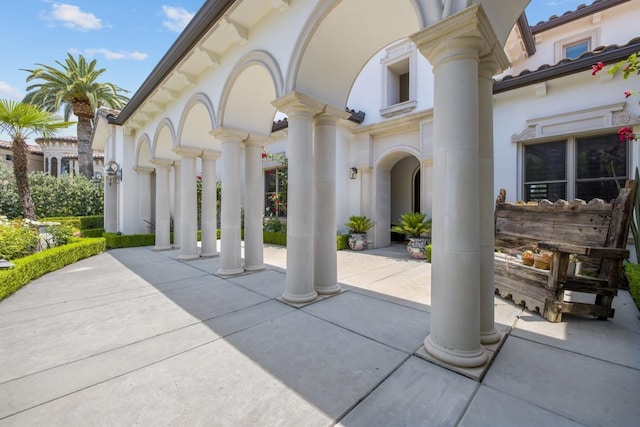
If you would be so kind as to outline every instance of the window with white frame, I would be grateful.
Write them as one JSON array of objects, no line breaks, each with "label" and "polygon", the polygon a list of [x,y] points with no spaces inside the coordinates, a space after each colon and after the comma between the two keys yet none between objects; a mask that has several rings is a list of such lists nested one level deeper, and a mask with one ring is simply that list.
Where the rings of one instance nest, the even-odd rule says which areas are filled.
[{"label": "window with white frame", "polygon": [[575,59],[584,53],[592,51],[599,44],[599,29],[597,28],[586,32],[582,32],[555,42],[555,58],[556,62],[565,59]]},{"label": "window with white frame", "polygon": [[570,200],[577,198],[588,201],[594,198],[600,198],[606,201],[614,199],[618,193],[618,185],[623,187],[628,176],[629,151],[628,144],[624,141],[620,141],[616,133],[596,136],[576,137],[542,143],[528,144],[524,146],[524,166],[523,181],[525,202],[546,199],[553,201],[560,199]]},{"label": "window with white frame", "polygon": [[415,45],[409,40],[405,40],[386,49],[386,55],[381,59],[382,73],[382,105],[379,113],[384,117],[389,117],[411,111],[416,108],[417,104],[416,96],[417,94],[416,82],[417,64],[417,51]]}]

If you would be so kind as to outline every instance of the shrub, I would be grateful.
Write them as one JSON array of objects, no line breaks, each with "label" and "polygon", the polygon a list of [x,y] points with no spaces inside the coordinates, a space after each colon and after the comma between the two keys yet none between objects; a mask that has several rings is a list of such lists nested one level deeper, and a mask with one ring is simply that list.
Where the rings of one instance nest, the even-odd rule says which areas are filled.
[{"label": "shrub", "polygon": [[625,273],[627,277],[629,285],[629,290],[631,295],[635,302],[637,307],[640,309],[640,264],[630,263],[625,263]]},{"label": "shrub", "polygon": [[390,231],[397,233],[406,235],[410,237],[418,237],[424,234],[427,234],[431,232],[431,220],[426,220],[426,214],[417,212],[409,212],[401,215],[400,221],[398,224],[394,224]]},{"label": "shrub", "polygon": [[98,254],[105,250],[105,241],[102,237],[95,239],[72,239],[70,243],[66,245],[57,247],[12,261],[16,265],[12,268],[7,270],[0,270],[0,300],[10,295],[20,288],[34,279],[41,276],[47,272],[54,271],[79,260],[85,258]]},{"label": "shrub", "polygon": [[348,241],[349,235],[337,235],[336,240],[337,251],[338,250],[342,250],[347,249],[349,248],[348,243]]},{"label": "shrub", "polygon": [[425,258],[427,262],[431,263],[432,253],[432,244],[428,244],[425,248]]},{"label": "shrub", "polygon": [[373,222],[372,224],[371,219],[366,216],[350,216],[348,221],[344,225],[350,229],[350,233],[361,234],[365,234],[369,229],[373,227]]},{"label": "shrub", "polygon": [[64,225],[67,225],[73,228],[80,229],[80,217],[76,216],[71,216],[67,217],[50,217],[40,218],[39,221],[44,222],[58,222]]},{"label": "shrub", "polygon": [[81,230],[81,234],[80,232],[81,237],[102,237],[104,233],[104,228],[92,228],[94,229],[89,229]]},{"label": "shrub", "polygon": [[13,260],[32,254],[37,250],[40,238],[37,228],[31,226],[21,220],[5,221],[7,220],[0,220],[0,259]]},{"label": "shrub", "polygon": [[86,216],[80,217],[80,227],[79,225],[80,230],[96,229],[100,228],[104,228],[104,215],[90,215]]},{"label": "shrub", "polygon": [[263,226],[265,231],[272,232],[286,232],[286,226],[281,222],[279,218],[272,215],[269,216],[264,218]]},{"label": "shrub", "polygon": [[275,245],[286,246],[286,233],[282,232],[278,232],[268,231],[265,230],[263,233],[263,239],[264,243],[275,244]]},{"label": "shrub", "polygon": [[47,246],[50,248],[56,246],[61,246],[67,244],[73,236],[73,230],[71,226],[67,224],[61,224],[57,225],[52,225],[47,227],[47,232],[51,237],[51,241],[47,240]]},{"label": "shrub", "polygon": [[146,246],[151,246],[155,244],[155,234],[136,234],[128,235],[112,233],[103,233],[106,240],[106,247],[109,249],[133,247]]},{"label": "shrub", "polygon": [[[103,214],[103,187],[80,175],[63,175],[59,177],[54,177],[42,172],[34,172],[29,175],[29,185],[36,212],[37,218],[63,216],[81,216]],[[0,213],[10,218],[16,218],[22,215],[21,206],[12,169],[0,163]]]}]

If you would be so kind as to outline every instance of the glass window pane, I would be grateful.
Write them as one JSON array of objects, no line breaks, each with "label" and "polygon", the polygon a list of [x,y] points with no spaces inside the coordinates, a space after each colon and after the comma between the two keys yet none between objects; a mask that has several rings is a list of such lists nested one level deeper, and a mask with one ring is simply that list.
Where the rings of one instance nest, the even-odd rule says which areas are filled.
[{"label": "glass window pane", "polygon": [[557,142],[544,143],[525,146],[525,182],[566,180],[566,141],[555,141]]},{"label": "glass window pane", "polygon": [[606,177],[627,177],[627,143],[624,141],[620,141],[617,134],[582,138],[577,138],[577,179],[597,178]]},{"label": "glass window pane", "polygon": [[590,41],[586,40],[572,45],[565,46],[565,57],[569,59],[575,59],[580,57],[581,55],[589,50],[589,42]]},{"label": "glass window pane", "polygon": [[[576,198],[577,198],[587,201],[597,198],[603,199],[604,201],[609,202],[615,199],[619,192],[618,188],[616,185],[616,180],[608,179],[609,180],[604,180],[576,182]],[[624,188],[625,182],[624,178],[623,180],[618,180],[618,185]]]},{"label": "glass window pane", "polygon": [[525,201],[537,201],[547,199],[553,202],[559,199],[566,199],[566,185],[565,181],[560,183],[549,183],[529,184],[525,184]]}]

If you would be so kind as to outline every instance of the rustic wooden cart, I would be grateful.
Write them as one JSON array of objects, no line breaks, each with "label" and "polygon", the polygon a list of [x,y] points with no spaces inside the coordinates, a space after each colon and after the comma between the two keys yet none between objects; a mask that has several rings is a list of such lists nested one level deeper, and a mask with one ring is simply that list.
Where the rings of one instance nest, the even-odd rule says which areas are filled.
[{"label": "rustic wooden cart", "polygon": [[[601,320],[615,316],[611,305],[623,275],[623,262],[630,254],[626,248],[637,189],[636,181],[628,181],[616,199],[609,204],[597,198],[587,203],[581,200],[570,202],[560,200],[554,203],[544,200],[536,204],[506,203],[503,190],[496,203],[495,218],[495,279],[496,293],[505,298],[510,298],[532,311],[539,312],[546,319],[552,322],[561,322],[563,313],[595,316]],[[526,249],[547,250],[553,252],[549,271],[523,265],[519,255]],[[571,254],[577,255],[582,264],[582,275],[569,275],[567,270]],[[571,291],[572,297],[568,299],[564,291]]]}]

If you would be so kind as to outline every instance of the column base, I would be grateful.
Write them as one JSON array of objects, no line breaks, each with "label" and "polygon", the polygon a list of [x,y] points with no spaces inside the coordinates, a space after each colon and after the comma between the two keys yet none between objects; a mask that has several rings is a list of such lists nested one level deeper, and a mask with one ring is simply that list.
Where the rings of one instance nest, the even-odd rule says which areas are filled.
[{"label": "column base", "polygon": [[170,246],[154,246],[154,250],[157,251],[163,251],[170,250],[173,248]]},{"label": "column base", "polygon": [[265,264],[257,264],[259,265],[254,265],[246,266],[245,264],[244,270],[247,271],[258,271],[263,270],[266,268]]},{"label": "column base", "polygon": [[332,286],[322,287],[315,287],[315,291],[319,294],[322,295],[331,295],[339,293],[342,289],[340,285],[337,282],[336,284]]},{"label": "column base", "polygon": [[296,295],[290,294],[286,292],[282,294],[282,298],[284,301],[296,304],[311,302],[318,297],[318,294],[314,291],[304,295]]},{"label": "column base", "polygon": [[433,341],[430,335],[425,338],[424,343],[425,348],[431,356],[443,362],[457,367],[468,368],[478,367],[484,365],[488,360],[488,355],[486,350],[483,346],[477,349],[468,351],[447,348]]},{"label": "column base", "polygon": [[496,343],[501,340],[502,336],[502,334],[494,327],[492,330],[488,331],[481,331],[480,339],[482,344],[492,344]]},{"label": "column base", "polygon": [[241,274],[245,271],[244,270],[243,268],[237,268],[235,269],[219,269],[216,273],[216,275],[221,276],[233,276]]},{"label": "column base", "polygon": [[199,256],[196,254],[181,254],[176,257],[180,260],[190,260],[197,259]]},{"label": "column base", "polygon": [[205,252],[200,254],[200,257],[204,257],[208,258],[220,256],[218,252]]}]

